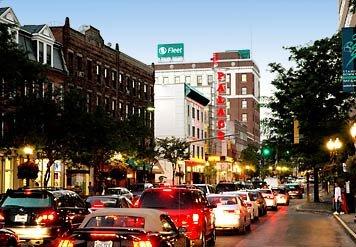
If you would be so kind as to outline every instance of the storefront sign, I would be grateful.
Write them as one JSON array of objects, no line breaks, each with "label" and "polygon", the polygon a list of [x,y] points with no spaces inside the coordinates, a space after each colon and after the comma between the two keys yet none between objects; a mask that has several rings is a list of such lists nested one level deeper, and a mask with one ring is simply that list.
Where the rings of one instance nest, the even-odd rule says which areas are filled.
[{"label": "storefront sign", "polygon": [[[216,132],[217,139],[221,140],[221,141],[225,139],[226,117],[226,98],[225,100],[224,96],[226,93],[226,86],[225,73],[221,72],[222,71],[217,71],[216,78],[217,78],[216,99],[216,117],[217,121],[216,124],[217,130],[217,134]],[[218,54],[214,52],[213,57],[213,64],[214,68],[218,66]]]},{"label": "storefront sign", "polygon": [[249,49],[245,49],[243,50],[238,50],[239,55],[240,59],[250,59],[250,51]]},{"label": "storefront sign", "polygon": [[342,28],[342,52],[343,78],[342,76],[343,84],[343,91],[346,92],[354,92],[355,90],[356,78],[356,28],[350,27],[346,28]]},{"label": "storefront sign", "polygon": [[157,51],[158,58],[169,58],[180,57],[184,57],[184,44],[182,43],[176,43],[174,44],[158,44]]}]

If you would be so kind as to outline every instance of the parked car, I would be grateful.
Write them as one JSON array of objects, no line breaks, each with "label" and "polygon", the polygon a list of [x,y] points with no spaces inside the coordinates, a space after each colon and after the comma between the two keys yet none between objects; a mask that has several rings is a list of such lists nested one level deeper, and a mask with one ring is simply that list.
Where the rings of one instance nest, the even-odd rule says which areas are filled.
[{"label": "parked car", "polygon": [[259,189],[259,190],[264,198],[266,202],[267,206],[267,208],[269,208],[273,210],[278,210],[278,207],[276,198],[271,189]]},{"label": "parked car", "polygon": [[246,206],[250,215],[251,220],[254,221],[258,220],[259,216],[259,208],[257,204],[257,202],[253,201],[253,197],[251,193],[246,191],[232,191],[228,192],[223,192],[223,195],[236,195],[240,197]]},{"label": "parked car", "polygon": [[251,222],[250,215],[247,208],[239,197],[234,195],[211,194],[207,196],[207,197],[210,204],[216,205],[216,208],[213,209],[215,216],[215,225],[216,229],[221,230],[236,230],[241,233],[245,233],[251,229]]},{"label": "parked car", "polygon": [[123,196],[118,196],[120,197],[114,196],[89,196],[86,200],[86,202],[90,204],[90,209],[88,209],[92,212],[99,209],[106,208],[129,208],[134,207],[132,203],[127,197]]},{"label": "parked car", "polygon": [[208,184],[193,184],[194,186],[202,191],[204,191],[202,192],[206,194],[204,195],[215,194],[216,192],[216,191],[214,187],[212,185]]},{"label": "parked car", "polygon": [[139,208],[151,208],[163,210],[172,218],[177,227],[182,227],[186,228],[186,234],[193,246],[206,246],[206,244],[214,245],[216,240],[215,223],[215,217],[212,209],[217,206],[209,204],[203,192],[197,189],[178,188],[176,187],[168,188],[162,187],[164,188],[153,188],[145,190],[142,194],[137,204]]},{"label": "parked car", "polygon": [[54,239],[78,227],[89,212],[87,205],[77,193],[69,190],[59,190],[39,189],[28,189],[8,190],[5,197],[2,201],[0,207],[0,225],[11,230],[17,234],[19,241],[31,245],[38,245],[42,244],[46,246]]},{"label": "parked car", "polygon": [[133,199],[133,195],[127,188],[123,187],[111,187],[113,188],[109,188],[105,191],[105,195],[111,195],[124,196],[128,198],[128,199],[132,201]]},{"label": "parked car", "polygon": [[277,204],[278,205],[289,205],[289,195],[286,189],[284,188],[272,188],[272,192],[273,192],[276,198]]},{"label": "parked car", "polygon": [[285,184],[285,188],[287,189],[288,193],[291,198],[299,198],[299,199],[303,198],[303,190],[299,184],[295,183],[288,183],[290,184]]},{"label": "parked car", "polygon": [[184,234],[184,230],[177,228],[174,223],[168,215],[161,211],[153,209],[121,208],[116,209],[112,208],[106,208],[87,215],[80,227],[69,236],[58,240],[56,244],[57,247],[78,247],[82,246],[105,247],[113,246],[154,247],[160,247],[175,246],[180,247],[189,246],[189,241]]},{"label": "parked car", "polygon": [[0,247],[18,247],[19,245],[18,238],[16,234],[12,231],[8,229],[0,229]]},{"label": "parked car", "polygon": [[259,190],[246,190],[252,194],[252,201],[255,201],[257,203],[258,207],[259,216],[262,216],[267,214],[267,206],[266,202],[261,193]]}]

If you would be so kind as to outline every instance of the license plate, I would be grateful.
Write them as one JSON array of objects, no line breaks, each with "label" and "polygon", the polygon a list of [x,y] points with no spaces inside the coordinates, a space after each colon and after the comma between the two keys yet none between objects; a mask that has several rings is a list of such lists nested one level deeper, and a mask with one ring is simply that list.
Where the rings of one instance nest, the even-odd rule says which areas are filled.
[{"label": "license plate", "polygon": [[94,243],[94,247],[112,247],[113,243],[112,241],[95,241]]},{"label": "license plate", "polygon": [[27,214],[23,215],[18,215],[20,214],[16,215],[15,214],[15,218],[14,221],[17,222],[27,222],[27,219],[28,215]]}]

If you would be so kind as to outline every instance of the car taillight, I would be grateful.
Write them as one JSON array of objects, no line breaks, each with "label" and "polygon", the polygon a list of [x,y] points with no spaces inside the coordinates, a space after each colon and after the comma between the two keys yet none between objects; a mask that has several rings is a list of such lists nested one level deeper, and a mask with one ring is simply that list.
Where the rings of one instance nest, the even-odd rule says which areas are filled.
[{"label": "car taillight", "polygon": [[57,247],[74,247],[74,242],[71,240],[61,240],[58,245]]},{"label": "car taillight", "polygon": [[3,211],[0,211],[0,222],[5,221],[5,217],[4,216]]},{"label": "car taillight", "polygon": [[133,241],[133,247],[152,247],[152,243],[148,240],[144,241],[140,240],[142,241]]},{"label": "car taillight", "polygon": [[57,218],[57,213],[54,211],[47,211],[45,212],[44,212],[39,215],[36,220],[37,224],[52,224]]},{"label": "car taillight", "polygon": [[198,224],[199,222],[199,214],[194,213],[192,216],[192,219],[194,224]]}]

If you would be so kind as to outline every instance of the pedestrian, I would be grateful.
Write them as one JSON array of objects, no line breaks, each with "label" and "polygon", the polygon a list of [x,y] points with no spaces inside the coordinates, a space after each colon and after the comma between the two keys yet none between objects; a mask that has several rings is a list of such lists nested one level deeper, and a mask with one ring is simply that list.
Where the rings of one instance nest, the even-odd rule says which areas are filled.
[{"label": "pedestrian", "polygon": [[342,202],[341,195],[342,197],[341,193],[341,189],[337,183],[335,183],[334,194],[334,202],[335,210],[334,214],[339,214],[340,212],[341,200]]},{"label": "pedestrian", "polygon": [[94,186],[93,186],[91,182],[89,182],[88,189],[90,197],[91,196],[95,194]]},{"label": "pedestrian", "polygon": [[348,206],[347,203],[346,194],[346,190],[343,188],[342,187],[341,194],[341,214],[345,214],[344,213],[348,214],[349,212]]}]

